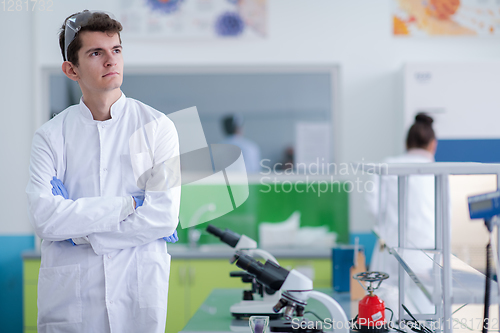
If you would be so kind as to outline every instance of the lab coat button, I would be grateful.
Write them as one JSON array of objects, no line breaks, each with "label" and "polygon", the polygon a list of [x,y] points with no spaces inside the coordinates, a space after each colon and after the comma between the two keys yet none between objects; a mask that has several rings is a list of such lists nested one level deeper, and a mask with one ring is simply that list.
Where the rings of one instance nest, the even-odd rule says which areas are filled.
[{"label": "lab coat button", "polygon": [[113,301],[111,300],[108,302],[111,304],[113,304]]},{"label": "lab coat button", "polygon": [[110,255],[106,256],[109,258],[107,259],[111,259],[111,256]]}]

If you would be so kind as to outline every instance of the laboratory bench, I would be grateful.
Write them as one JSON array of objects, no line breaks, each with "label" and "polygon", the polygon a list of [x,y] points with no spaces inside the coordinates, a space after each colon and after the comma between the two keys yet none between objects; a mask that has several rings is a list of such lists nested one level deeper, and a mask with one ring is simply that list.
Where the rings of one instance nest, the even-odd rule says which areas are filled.
[{"label": "laboratory bench", "polygon": [[[168,308],[166,333],[180,332],[197,311],[213,290],[218,288],[233,289],[241,296],[241,289],[248,289],[248,284],[243,283],[241,279],[228,277],[230,272],[240,270],[235,266],[228,262],[235,250],[224,244],[207,244],[192,248],[183,244],[168,245],[168,251],[172,257],[169,282],[169,304],[176,304]],[[294,268],[312,277],[316,288],[332,288],[332,275],[331,248],[310,248],[306,249],[296,248],[265,249],[276,257],[282,267],[289,269]],[[23,308],[24,332],[31,333],[36,332],[37,306],[37,292],[38,274],[40,266],[40,253],[35,251],[23,252]]]},{"label": "laboratory bench", "polygon": [[[214,333],[251,332],[249,326],[248,319],[235,319],[231,314],[229,309],[232,305],[242,300],[242,289],[214,289],[179,333]],[[452,323],[454,332],[461,333],[481,333],[481,328],[476,321],[482,319],[483,311],[483,304],[468,304],[465,306],[454,306],[454,314]],[[316,290],[324,293],[336,300],[344,310],[348,319],[351,320],[358,312],[358,306],[359,300],[352,301],[349,292],[336,292],[329,288],[314,288]],[[325,319],[333,319],[327,310],[325,306],[315,299],[308,299],[305,313],[305,317],[313,322],[319,320],[309,312],[313,312],[319,317]],[[498,323],[498,315],[493,311],[490,315],[491,322]],[[325,332],[332,332],[326,324],[323,328]],[[397,333],[397,331],[391,329],[386,333]],[[475,323],[474,327],[470,327],[471,322]],[[428,322],[426,326],[431,327],[432,324]],[[349,332],[360,332],[352,329]],[[467,325],[463,326],[464,320]],[[498,331],[493,328],[492,331]],[[406,332],[413,332],[409,330]]]},{"label": "laboratory bench", "polygon": [[[235,251],[225,245],[208,245],[195,248],[177,244],[168,246],[172,258],[170,276],[169,301],[170,306],[168,310],[166,332],[170,333],[177,332],[187,333],[202,332],[229,332],[241,328],[244,332],[249,322],[233,319],[229,312],[229,307],[242,299],[242,289],[249,289],[249,284],[244,284],[239,278],[230,278],[228,273],[239,269],[234,265],[229,264],[228,260]],[[332,272],[331,249],[315,249],[309,248],[308,250],[294,249],[268,249],[278,260],[283,267],[289,269],[294,268],[306,273],[312,274],[315,289],[331,296],[338,301],[345,311],[349,320],[357,313],[357,302],[350,302],[349,293],[332,292]],[[23,277],[24,295],[24,332],[36,332],[37,305],[36,307],[38,273],[40,265],[40,254],[36,252],[25,252],[23,256],[24,268]],[[453,311],[457,311],[457,318],[482,318],[482,304],[470,304],[465,307],[459,308],[454,307]],[[310,299],[306,310],[313,311],[322,318],[329,318],[326,308],[316,300]],[[314,320],[309,314],[309,319]]]},{"label": "laboratory bench", "polygon": [[[205,301],[199,308],[180,333],[219,333],[242,332],[251,332],[247,319],[235,319],[231,314],[229,310],[231,305],[241,301],[242,295],[242,289],[214,289]],[[342,307],[345,311],[348,318],[350,319],[351,309],[351,303],[349,292],[336,293],[330,288],[314,288],[324,293],[335,299]],[[326,308],[318,301],[314,299],[309,299],[307,303],[305,316],[314,321],[318,319],[306,312],[311,311],[321,318],[329,318],[330,315]]]}]

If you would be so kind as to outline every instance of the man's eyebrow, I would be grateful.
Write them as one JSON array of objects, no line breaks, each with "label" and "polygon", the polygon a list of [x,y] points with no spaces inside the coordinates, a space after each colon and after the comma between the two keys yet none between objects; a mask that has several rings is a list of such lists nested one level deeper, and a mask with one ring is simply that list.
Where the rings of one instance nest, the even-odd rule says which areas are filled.
[{"label": "man's eyebrow", "polygon": [[[105,49],[101,48],[92,48],[88,50],[84,53],[86,54],[91,53],[98,51],[102,51]],[[122,46],[120,45],[116,45],[111,48],[113,49],[122,49]]]}]

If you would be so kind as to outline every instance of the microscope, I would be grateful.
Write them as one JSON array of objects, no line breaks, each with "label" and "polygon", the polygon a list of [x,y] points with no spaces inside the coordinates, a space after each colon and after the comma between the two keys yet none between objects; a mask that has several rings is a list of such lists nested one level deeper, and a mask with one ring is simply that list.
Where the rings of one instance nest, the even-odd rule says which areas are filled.
[{"label": "microscope", "polygon": [[[486,275],[484,304],[483,323],[482,332],[487,333],[489,329],[490,317],[489,311],[490,309],[490,295],[493,276],[496,273],[498,278],[500,275],[500,268],[498,254],[493,248],[493,244],[492,240],[493,234],[493,228],[500,225],[500,221],[498,217],[500,216],[500,189],[494,192],[468,197],[469,214],[471,219],[483,219],[489,235],[489,239],[486,248]],[[498,294],[500,297],[500,284],[497,282]],[[494,270],[496,266],[496,272]]]},{"label": "microscope", "polygon": [[[230,309],[231,314],[238,319],[261,315],[268,316],[272,319],[281,317],[282,313],[273,311],[274,304],[280,299],[281,295],[280,291],[269,288],[255,279],[252,274],[242,271],[230,272],[230,277],[237,277],[241,278],[243,282],[252,284],[252,289],[243,291],[243,300],[231,306]],[[244,235],[240,235],[228,229],[222,230],[212,225],[208,225],[206,231],[219,238],[223,242],[236,249],[252,257],[258,256],[265,260],[268,260],[277,264],[277,260],[269,252],[257,248],[256,241]],[[259,299],[254,298],[256,294],[261,296]]]},{"label": "microscope", "polygon": [[282,290],[281,297],[272,309],[277,313],[283,309],[284,320],[272,320],[270,323],[270,332],[324,332],[323,327],[328,328],[320,322],[312,322],[303,317],[308,298],[312,298],[318,300],[327,308],[330,314],[330,328],[334,328],[336,333],[349,333],[349,327],[348,320],[344,311],[338,303],[326,294],[313,290],[313,285],[312,280],[295,270],[288,271],[277,264],[268,260],[263,264],[250,256],[245,254],[237,250],[232,259],[232,263],[251,274],[261,283],[271,289],[277,291]]}]

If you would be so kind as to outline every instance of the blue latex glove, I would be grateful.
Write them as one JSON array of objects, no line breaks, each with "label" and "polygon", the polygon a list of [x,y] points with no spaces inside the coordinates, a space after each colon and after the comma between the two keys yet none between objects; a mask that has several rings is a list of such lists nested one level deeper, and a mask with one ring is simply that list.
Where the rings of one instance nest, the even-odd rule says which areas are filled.
[{"label": "blue latex glove", "polygon": [[134,200],[135,200],[136,206],[135,208],[137,209],[139,207],[143,205],[144,199],[143,197],[135,196],[133,196]]},{"label": "blue latex glove", "polygon": [[[52,180],[50,182],[53,187],[52,188],[52,192],[54,196],[61,195],[64,199],[68,199],[68,193],[61,180],[60,180],[54,176]],[[67,239],[66,241],[70,242],[73,246],[76,246],[72,239]]]},{"label": "blue latex glove", "polygon": [[[172,235],[167,237],[163,237],[164,240],[170,243],[174,243],[178,241],[177,230],[176,232],[176,229]],[[138,196],[133,196],[134,199],[136,203],[136,209],[141,206],[142,206],[144,201],[144,197]]]},{"label": "blue latex glove", "polygon": [[163,237],[163,239],[167,242],[171,243],[175,243],[179,240],[177,234],[177,232],[176,229],[172,235],[167,237]]},{"label": "blue latex glove", "polygon": [[64,199],[68,199],[68,193],[61,180],[60,180],[54,176],[52,180],[50,182],[53,187],[52,188],[52,193],[54,196],[59,195],[63,196]]}]

